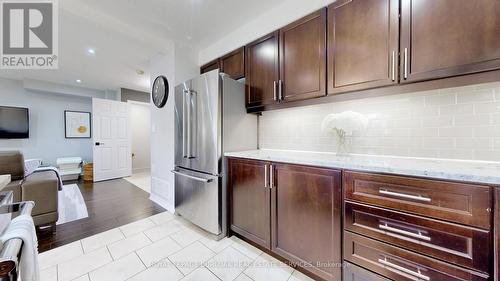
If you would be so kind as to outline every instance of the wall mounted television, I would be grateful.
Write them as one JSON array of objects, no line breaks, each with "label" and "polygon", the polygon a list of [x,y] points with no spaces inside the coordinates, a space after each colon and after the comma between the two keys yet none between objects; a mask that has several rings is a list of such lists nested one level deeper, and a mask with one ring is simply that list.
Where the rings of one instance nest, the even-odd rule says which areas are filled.
[{"label": "wall mounted television", "polygon": [[27,108],[0,106],[0,139],[24,139],[29,138],[29,109]]}]

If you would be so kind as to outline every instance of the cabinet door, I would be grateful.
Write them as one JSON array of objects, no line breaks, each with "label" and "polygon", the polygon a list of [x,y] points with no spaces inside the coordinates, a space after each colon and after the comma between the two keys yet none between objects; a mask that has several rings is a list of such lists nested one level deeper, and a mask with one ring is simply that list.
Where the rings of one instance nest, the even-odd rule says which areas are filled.
[{"label": "cabinet door", "polygon": [[245,64],[245,60],[244,47],[240,48],[226,55],[220,59],[222,72],[229,75],[233,79],[239,79],[245,77],[245,70],[244,68]]},{"label": "cabinet door", "polygon": [[495,279],[493,280],[500,281],[500,187],[498,187],[497,189],[496,187],[496,192],[495,197],[496,195],[495,214],[495,244],[494,248],[495,262],[494,264],[496,264],[495,269]]},{"label": "cabinet door", "polygon": [[213,70],[218,69],[220,68],[219,59],[212,61],[204,65],[200,68],[200,73],[202,74]]},{"label": "cabinet door", "polygon": [[237,159],[230,159],[229,164],[230,173],[229,186],[230,226],[231,230],[262,246],[270,248],[270,190],[268,186],[269,166],[267,162]]},{"label": "cabinet door", "polygon": [[402,0],[401,19],[401,72],[402,82],[411,82],[459,75],[496,69],[500,69],[500,0],[481,0],[477,1],[463,0]]},{"label": "cabinet door", "polygon": [[399,34],[399,0],[339,0],[328,7],[328,94],[335,94],[345,92],[379,87],[398,83],[398,56]]},{"label": "cabinet door", "polygon": [[334,170],[276,163],[273,175],[271,207],[272,212],[271,216],[273,237],[272,242],[272,250],[278,254],[294,262],[305,265],[309,264],[312,266],[303,266],[307,270],[326,280],[341,280],[341,269],[331,263],[341,263],[341,172]]},{"label": "cabinet door", "polygon": [[288,25],[280,30],[280,83],[279,87],[281,100],[298,100],[322,96],[326,95],[326,8],[325,8]]},{"label": "cabinet door", "polygon": [[279,38],[279,32],[274,32],[258,40],[246,45],[246,107],[253,107],[276,103],[277,101],[276,90],[276,84],[279,78],[278,48]]}]

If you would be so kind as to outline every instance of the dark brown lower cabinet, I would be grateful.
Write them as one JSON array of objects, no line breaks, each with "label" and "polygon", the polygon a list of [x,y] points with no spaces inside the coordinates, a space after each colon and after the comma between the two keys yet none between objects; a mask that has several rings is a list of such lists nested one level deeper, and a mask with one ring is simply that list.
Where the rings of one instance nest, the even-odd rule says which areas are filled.
[{"label": "dark brown lower cabinet", "polygon": [[495,273],[495,279],[496,281],[500,281],[500,187],[496,188],[495,196],[496,200],[495,207],[495,221],[494,225],[495,229],[495,244],[494,248],[495,260],[494,266],[495,270],[494,275]]},{"label": "dark brown lower cabinet", "polygon": [[270,230],[270,191],[268,184],[269,162],[238,159],[229,159],[229,197],[230,229],[255,243],[270,249],[270,241],[271,237]]},{"label": "dark brown lower cabinet", "polygon": [[327,280],[340,280],[341,276],[341,183],[341,172],[336,170],[309,167],[284,164],[275,164],[272,187],[271,215],[272,229],[272,251],[295,263],[301,264],[309,271]]},{"label": "dark brown lower cabinet", "polygon": [[389,281],[389,279],[386,279],[365,269],[362,268],[348,262],[344,262],[343,275],[343,281]]}]

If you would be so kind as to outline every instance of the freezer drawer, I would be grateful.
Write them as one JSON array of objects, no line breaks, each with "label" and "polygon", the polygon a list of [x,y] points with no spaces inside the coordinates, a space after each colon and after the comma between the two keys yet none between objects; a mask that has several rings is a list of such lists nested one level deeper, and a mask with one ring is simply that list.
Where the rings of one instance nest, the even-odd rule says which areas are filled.
[{"label": "freezer drawer", "polygon": [[209,232],[216,235],[221,234],[221,221],[222,217],[221,202],[222,194],[221,189],[220,178],[215,176],[184,169],[178,167],[172,171],[175,175],[175,205],[176,213]]}]

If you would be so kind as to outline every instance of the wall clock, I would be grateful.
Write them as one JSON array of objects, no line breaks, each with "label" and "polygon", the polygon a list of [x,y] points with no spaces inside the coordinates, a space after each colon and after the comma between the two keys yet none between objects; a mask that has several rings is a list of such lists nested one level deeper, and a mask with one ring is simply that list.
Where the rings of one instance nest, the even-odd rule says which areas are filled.
[{"label": "wall clock", "polygon": [[169,91],[169,86],[167,78],[164,76],[158,76],[154,81],[152,88],[152,100],[156,107],[161,108],[165,105],[168,99]]}]

